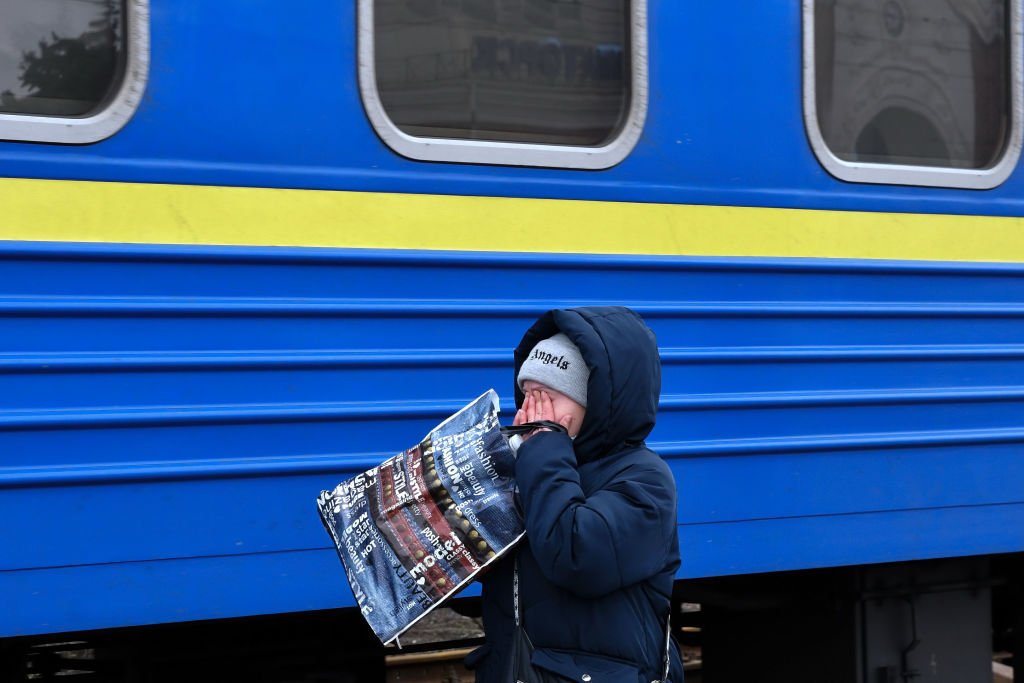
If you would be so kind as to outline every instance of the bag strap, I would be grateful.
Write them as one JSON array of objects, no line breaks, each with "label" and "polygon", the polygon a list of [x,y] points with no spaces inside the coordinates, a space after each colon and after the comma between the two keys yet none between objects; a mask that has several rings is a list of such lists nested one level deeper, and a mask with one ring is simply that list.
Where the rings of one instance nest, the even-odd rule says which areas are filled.
[{"label": "bag strap", "polygon": [[664,666],[662,678],[658,683],[667,683],[670,671],[670,666],[671,662],[670,658],[671,640],[671,601],[670,599],[669,610],[666,619],[666,632],[665,643]]},{"label": "bag strap", "polygon": [[521,628],[521,609],[519,597],[519,585],[518,562],[518,556],[515,558],[513,584],[513,594],[514,610],[515,624],[517,628]]}]

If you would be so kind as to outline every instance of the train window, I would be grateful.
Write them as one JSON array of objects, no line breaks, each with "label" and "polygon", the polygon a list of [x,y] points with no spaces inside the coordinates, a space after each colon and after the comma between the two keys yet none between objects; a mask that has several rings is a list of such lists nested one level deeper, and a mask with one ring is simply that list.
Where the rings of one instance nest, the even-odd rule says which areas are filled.
[{"label": "train window", "polygon": [[1014,67],[1021,59],[1021,35],[1011,27],[1020,25],[1022,0],[804,0],[804,109],[810,142],[825,168],[840,179],[861,182],[956,187],[985,189],[997,186],[1010,175],[1020,155],[1022,106],[1021,71]]},{"label": "train window", "polygon": [[369,118],[384,141],[401,155],[423,160],[581,168],[607,168],[621,161],[637,142],[646,112],[646,0],[360,0],[360,84]]},{"label": "train window", "polygon": [[137,107],[146,76],[148,56],[148,0],[3,0],[0,4],[0,139],[43,142],[88,143],[108,137],[122,127]]}]

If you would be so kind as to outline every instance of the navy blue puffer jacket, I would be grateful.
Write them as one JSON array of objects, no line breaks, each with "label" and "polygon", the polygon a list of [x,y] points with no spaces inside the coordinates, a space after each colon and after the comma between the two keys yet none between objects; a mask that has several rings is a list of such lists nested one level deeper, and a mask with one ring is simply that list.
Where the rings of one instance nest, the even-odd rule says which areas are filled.
[{"label": "navy blue puffer jacket", "polygon": [[[587,411],[577,439],[555,432],[539,433],[524,443],[518,453],[516,472],[527,535],[514,556],[500,561],[482,580],[486,644],[466,658],[469,665],[476,668],[477,683],[503,683],[513,630],[512,569],[517,556],[525,627],[545,666],[577,681],[585,672],[593,683],[647,683],[662,676],[666,621],[674,575],[679,565],[675,486],[669,467],[643,443],[654,425],[660,390],[660,362],[654,335],[635,312],[618,306],[549,311],[529,329],[515,352],[516,373],[536,342],[562,331],[578,346],[590,370]],[[682,682],[681,662],[673,644],[671,682]],[[524,396],[516,388],[516,404],[521,406]]]}]

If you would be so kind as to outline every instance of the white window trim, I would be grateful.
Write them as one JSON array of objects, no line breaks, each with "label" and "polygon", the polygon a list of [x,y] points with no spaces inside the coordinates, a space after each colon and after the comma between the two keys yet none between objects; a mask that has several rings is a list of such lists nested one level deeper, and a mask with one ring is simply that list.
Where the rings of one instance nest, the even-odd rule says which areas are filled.
[{"label": "white window trim", "polygon": [[1011,109],[1011,123],[1009,137],[1000,159],[993,166],[983,169],[965,169],[907,165],[852,162],[840,159],[829,148],[821,131],[816,109],[816,79],[814,53],[815,40],[814,19],[815,0],[803,0],[803,105],[806,131],[815,155],[827,172],[842,180],[863,183],[907,185],[972,189],[991,189],[1003,183],[1013,172],[1021,155],[1022,141],[1022,114],[1024,114],[1022,54],[1022,36],[1020,28],[1022,17],[1022,0],[1010,0],[1010,87]]},{"label": "white window trim", "polygon": [[389,147],[400,155],[417,160],[447,162],[598,170],[612,167],[625,159],[638,142],[646,119],[648,104],[647,0],[631,0],[631,94],[629,111],[617,136],[609,143],[596,147],[516,143],[510,142],[470,140],[412,136],[400,130],[386,114],[377,86],[374,53],[374,0],[358,0],[358,68],[360,88],[365,109],[376,132]]},{"label": "white window trim", "polygon": [[61,117],[0,113],[0,140],[76,144],[94,143],[114,135],[128,122],[139,106],[148,78],[150,51],[149,12],[149,0],[126,0],[126,46],[127,56],[124,75],[115,95],[102,110],[86,117]]}]

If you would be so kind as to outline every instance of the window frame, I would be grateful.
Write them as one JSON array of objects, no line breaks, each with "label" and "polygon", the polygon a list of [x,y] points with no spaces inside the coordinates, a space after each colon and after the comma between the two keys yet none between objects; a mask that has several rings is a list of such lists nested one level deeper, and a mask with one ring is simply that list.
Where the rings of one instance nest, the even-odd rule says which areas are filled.
[{"label": "window frame", "polygon": [[602,146],[585,146],[476,140],[414,136],[407,134],[391,121],[384,108],[377,86],[375,57],[374,0],[358,0],[358,75],[363,104],[372,126],[384,143],[401,156],[420,161],[598,170],[610,168],[624,160],[637,144],[643,130],[648,110],[648,69],[647,0],[628,0],[630,12],[631,74],[629,110],[616,136]]},{"label": "window frame", "polygon": [[1010,120],[1009,132],[1001,157],[991,167],[978,169],[856,162],[843,160],[833,153],[824,138],[817,115],[814,20],[816,0],[802,0],[803,59],[803,105],[805,129],[815,156],[828,173],[841,180],[860,183],[924,186],[983,190],[995,188],[1007,180],[1016,167],[1022,149],[1022,122],[1024,111],[1022,53],[1022,33],[1012,27],[1020,26],[1022,18],[1022,0],[1009,0],[1009,34]]},{"label": "window frame", "polygon": [[150,51],[149,0],[126,0],[125,43],[126,58],[122,77],[116,93],[101,109],[90,115],[78,117],[65,117],[25,114],[0,113],[0,141],[37,142],[73,144],[90,144],[111,137],[127,124],[139,106],[148,80]]}]

